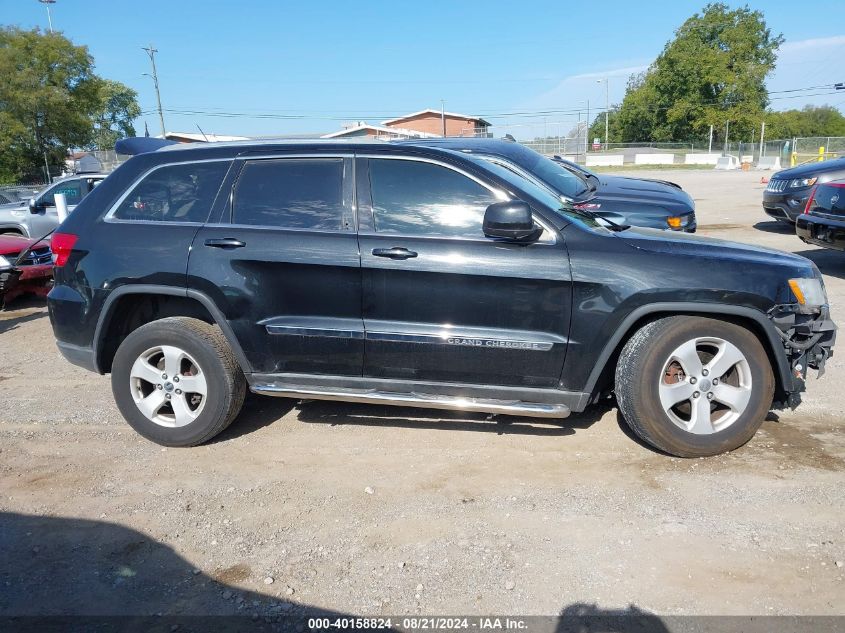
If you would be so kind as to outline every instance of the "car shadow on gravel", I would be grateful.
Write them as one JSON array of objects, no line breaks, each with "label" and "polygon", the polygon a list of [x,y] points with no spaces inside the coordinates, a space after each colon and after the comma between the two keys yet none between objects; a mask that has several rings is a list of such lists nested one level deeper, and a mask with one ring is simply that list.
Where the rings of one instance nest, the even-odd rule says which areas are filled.
[{"label": "car shadow on gravel", "polygon": [[598,421],[609,409],[609,405],[598,405],[591,407],[585,412],[561,419],[497,415],[479,413],[404,407],[356,404],[325,401],[302,401],[299,406],[297,418],[300,422],[332,425],[385,426],[399,428],[496,433],[502,435],[566,436],[575,434],[577,429],[587,429]]},{"label": "car shadow on gravel", "polygon": [[247,392],[243,408],[237,418],[230,426],[217,436],[211,439],[208,444],[228,441],[253,432],[276,422],[289,413],[297,403],[296,399],[261,396]]},{"label": "car shadow on gravel", "polygon": [[13,304],[13,310],[6,309],[0,312],[0,334],[16,329],[21,325],[28,322],[38,320],[47,317],[46,311],[28,312],[23,312],[18,315],[14,314],[20,310],[15,310]]},{"label": "car shadow on gravel", "polygon": [[[262,584],[265,572],[258,573],[244,563],[225,569],[199,570],[166,545],[141,532],[117,524],[101,521],[0,512],[0,549],[5,555],[0,571],[0,630],[131,632],[214,631],[235,632],[301,631],[332,628],[329,622],[348,622],[361,616],[288,600],[272,594],[285,591],[284,582],[271,583],[263,593],[225,582],[226,577],[237,577],[238,584]],[[527,617],[495,615],[467,617],[469,623],[500,618],[561,633],[592,631],[645,631],[661,633],[669,630],[661,618],[633,605],[622,609],[603,609],[594,604],[574,603],[564,606],[557,615]],[[327,623],[320,627],[307,626],[310,618],[328,618]],[[402,614],[390,614],[392,627],[402,626]],[[363,585],[370,582],[368,578],[359,578]]]},{"label": "car shadow on gravel", "polygon": [[673,456],[649,444],[643,440],[633,431],[624,418],[621,412],[617,408],[616,415],[616,421],[619,428],[626,436],[627,438],[653,453],[668,457],[673,457]]},{"label": "car shadow on gravel", "polygon": [[[178,630],[279,630],[282,623],[304,624],[305,618],[317,615],[335,617],[341,614],[231,585],[219,579],[227,570],[200,571],[169,547],[140,532],[109,522],[0,512],[0,549],[4,559],[0,572],[0,630],[23,630],[169,631]],[[247,572],[239,578],[244,582],[262,583],[264,575],[241,565]],[[38,622],[27,618],[53,616]],[[284,583],[278,583],[278,591],[285,591]],[[66,619],[64,625],[55,615]]]},{"label": "car shadow on gravel", "polygon": [[785,235],[795,234],[795,228],[793,225],[778,221],[772,220],[774,221],[760,221],[753,225],[754,229],[770,233]]},{"label": "car shadow on gravel", "polygon": [[821,248],[817,249],[810,249],[794,253],[800,255],[809,259],[815,263],[823,274],[841,279],[845,279],[845,252]]}]

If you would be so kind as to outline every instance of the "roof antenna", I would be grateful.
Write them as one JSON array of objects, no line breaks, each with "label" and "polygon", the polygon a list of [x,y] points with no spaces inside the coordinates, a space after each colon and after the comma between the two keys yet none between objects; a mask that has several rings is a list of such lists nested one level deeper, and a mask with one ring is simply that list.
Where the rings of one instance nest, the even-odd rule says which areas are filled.
[{"label": "roof antenna", "polygon": [[196,126],[200,132],[203,136],[205,140],[205,142],[210,142],[209,140],[203,131],[197,123]]}]

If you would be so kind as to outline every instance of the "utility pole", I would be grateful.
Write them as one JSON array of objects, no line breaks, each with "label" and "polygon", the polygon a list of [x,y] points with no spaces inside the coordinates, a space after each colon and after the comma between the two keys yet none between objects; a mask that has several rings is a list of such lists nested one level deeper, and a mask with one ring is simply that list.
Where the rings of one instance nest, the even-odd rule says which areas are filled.
[{"label": "utility pole", "polygon": [[605,77],[605,78],[597,80],[597,83],[601,83],[604,82],[606,87],[606,98],[605,121],[605,150],[607,151],[609,148],[608,142],[609,144],[609,77]]},{"label": "utility pole", "polygon": [[764,154],[764,148],[765,126],[765,122],[761,122],[761,134],[760,139],[759,158],[762,158]]},{"label": "utility pole", "polygon": [[728,146],[729,124],[729,120],[727,120],[726,123],[726,127],[724,151],[723,153],[726,157],[728,154]]},{"label": "utility pole", "polygon": [[712,153],[713,132],[713,126],[711,123],[709,131],[709,137],[708,154]]},{"label": "utility pole", "polygon": [[446,131],[445,108],[445,102],[441,98],[441,116],[442,136],[446,138]]},{"label": "utility pole", "polygon": [[50,33],[53,34],[53,28],[51,16],[50,5],[56,3],[56,0],[37,0],[41,3],[45,5],[47,12],[49,28]]},{"label": "utility pole", "polygon": [[162,139],[166,138],[166,133],[161,102],[155,59],[155,55],[158,51],[151,43],[149,47],[142,47],[142,50],[146,51],[150,59],[152,67],[152,74],[143,73],[148,76],[149,76],[153,79],[157,102],[158,113],[160,121]]},{"label": "utility pole", "polygon": [[585,134],[585,164],[586,162],[586,155],[588,151],[589,145],[589,139],[591,123],[590,122],[590,103],[588,98],[587,101],[586,125]]}]

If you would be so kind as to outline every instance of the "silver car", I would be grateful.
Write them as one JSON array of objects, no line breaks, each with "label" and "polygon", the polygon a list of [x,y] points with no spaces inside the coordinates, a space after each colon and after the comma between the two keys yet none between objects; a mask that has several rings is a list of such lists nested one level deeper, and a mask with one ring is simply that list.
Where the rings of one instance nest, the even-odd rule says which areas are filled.
[{"label": "silver car", "polygon": [[72,175],[58,179],[30,199],[0,205],[0,233],[14,233],[33,238],[40,238],[58,226],[59,220],[55,204],[55,195],[61,193],[65,195],[69,212],[73,210],[86,195],[108,175],[103,173],[85,173]]}]

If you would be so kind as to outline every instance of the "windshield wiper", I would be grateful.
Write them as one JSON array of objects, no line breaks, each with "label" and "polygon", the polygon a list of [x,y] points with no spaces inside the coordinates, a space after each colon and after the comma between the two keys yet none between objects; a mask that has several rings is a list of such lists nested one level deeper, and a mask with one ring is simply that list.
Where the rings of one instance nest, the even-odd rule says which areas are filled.
[{"label": "windshield wiper", "polygon": [[591,219],[600,224],[602,223],[606,223],[610,225],[609,229],[616,232],[620,232],[629,229],[631,225],[625,225],[619,224],[595,212],[582,208],[578,208],[574,205],[572,205],[572,211],[578,214]]}]

